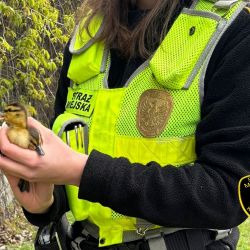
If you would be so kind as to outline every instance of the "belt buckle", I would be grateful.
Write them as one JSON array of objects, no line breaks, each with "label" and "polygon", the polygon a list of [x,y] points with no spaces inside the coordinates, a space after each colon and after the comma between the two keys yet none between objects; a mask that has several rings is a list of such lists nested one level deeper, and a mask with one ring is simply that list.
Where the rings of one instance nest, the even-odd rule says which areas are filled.
[{"label": "belt buckle", "polygon": [[232,229],[227,229],[225,230],[217,230],[217,234],[215,238],[215,242],[216,241],[226,238],[224,237],[228,237],[232,232]]}]

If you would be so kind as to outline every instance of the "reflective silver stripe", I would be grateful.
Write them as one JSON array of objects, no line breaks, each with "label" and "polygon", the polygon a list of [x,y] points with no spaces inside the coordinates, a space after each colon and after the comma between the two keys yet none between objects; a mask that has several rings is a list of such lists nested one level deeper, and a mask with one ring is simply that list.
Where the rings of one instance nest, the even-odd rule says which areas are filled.
[{"label": "reflective silver stripe", "polygon": [[77,37],[80,25],[79,24],[77,25],[73,34],[73,36],[70,42],[69,49],[70,53],[75,54],[80,54],[86,50],[92,45],[93,45],[96,40],[96,38],[100,35],[103,30],[103,22],[100,27],[94,36],[94,37],[89,40],[84,46],[77,50],[74,49],[74,46],[76,41],[76,37]]},{"label": "reflective silver stripe", "polygon": [[234,4],[238,2],[238,0],[220,0],[218,1],[214,4],[215,9],[216,8],[219,9],[230,9]]},{"label": "reflective silver stripe", "polygon": [[[82,127],[80,131],[80,136],[77,138],[84,138],[84,144],[85,154],[88,154],[89,135],[89,130],[88,126],[82,119],[78,118],[74,118],[65,122],[62,126],[57,135],[58,135],[58,137],[62,138],[62,134],[65,132],[65,128],[69,125],[73,123],[78,123],[82,125],[83,125],[83,129]],[[68,133],[66,133],[66,137],[67,143],[70,147],[70,140],[68,136],[67,137]],[[79,140],[78,145],[80,141],[81,140]]]},{"label": "reflective silver stripe", "polygon": [[183,88],[183,89],[187,89],[189,88],[204,62],[211,49],[214,45],[215,40],[216,41],[223,29],[226,25],[226,21],[216,14],[208,12],[204,12],[200,11],[192,10],[185,9],[183,13],[189,14],[190,15],[194,15],[201,16],[206,18],[210,18],[215,20],[218,21],[218,25],[216,30],[212,36],[206,47],[199,58],[187,80]]},{"label": "reflective silver stripe", "polygon": [[148,229],[153,226],[155,226],[155,225],[145,220],[140,218],[136,218],[136,223],[135,227],[137,228]]},{"label": "reflective silver stripe", "polygon": [[239,6],[238,8],[231,17],[225,26],[224,25],[223,31],[220,32],[219,36],[217,36],[217,39],[211,43],[212,47],[211,47],[209,52],[204,63],[201,73],[200,78],[199,84],[200,100],[200,104],[202,105],[204,97],[204,82],[207,69],[208,65],[214,50],[223,34],[224,34],[229,27],[243,9],[247,4],[246,2],[242,2]]},{"label": "reflective silver stripe", "polygon": [[187,89],[189,88],[198,72],[201,68],[204,63],[207,59],[209,54],[210,54],[211,50],[213,51],[213,48],[217,45],[218,41],[221,36],[220,35],[223,31],[226,25],[226,20],[222,19],[221,19],[218,24],[217,29],[214,34],[211,38],[206,47],[202,53],[195,66],[186,83],[184,87],[182,88]]},{"label": "reflective silver stripe", "polygon": [[192,4],[189,9],[195,9],[197,4],[198,4],[199,0],[194,0],[192,3]]},{"label": "reflective silver stripe", "polygon": [[70,81],[70,87],[73,88],[74,88],[74,83],[71,79]]},{"label": "reflective silver stripe", "polygon": [[107,62],[109,54],[109,49],[105,48],[103,55],[101,66],[100,72],[103,73],[105,72],[107,66]]},{"label": "reflective silver stripe", "polygon": [[158,237],[156,238],[155,238],[148,240],[149,249],[152,250],[167,250],[167,247],[165,241],[163,237]]},{"label": "reflective silver stripe", "polygon": [[199,10],[191,9],[184,8],[182,11],[183,14],[188,14],[188,15],[201,17],[213,19],[217,21],[220,21],[221,17],[221,16],[215,13],[211,12],[203,11]]},{"label": "reflective silver stripe", "polygon": [[105,88],[109,88],[108,83],[109,73],[111,65],[111,61],[110,63],[111,60],[108,60],[109,56],[109,52],[107,55],[106,61],[107,59],[106,64],[108,63],[108,65],[105,65],[107,69],[106,68],[106,73],[103,79],[103,87]]}]

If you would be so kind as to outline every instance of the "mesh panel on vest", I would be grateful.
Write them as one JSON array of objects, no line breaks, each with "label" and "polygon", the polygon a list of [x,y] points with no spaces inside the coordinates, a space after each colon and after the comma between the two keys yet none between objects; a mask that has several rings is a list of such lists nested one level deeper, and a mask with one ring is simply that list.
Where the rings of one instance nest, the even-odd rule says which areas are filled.
[{"label": "mesh panel on vest", "polygon": [[[159,138],[182,137],[194,134],[195,133],[196,125],[200,118],[200,106],[198,92],[199,94],[197,78],[189,89],[185,91],[181,90],[168,90],[171,95],[172,95],[174,104],[173,110],[168,123],[166,127],[159,137]],[[117,135],[125,135],[135,137],[142,137],[136,126],[137,107],[139,99],[142,93],[143,92],[149,89],[164,89],[163,86],[159,85],[153,76],[151,69],[148,67],[135,77],[126,90],[125,95],[121,107],[120,116],[118,120],[117,129]]]},{"label": "mesh panel on vest", "polygon": [[124,215],[123,217],[123,215],[116,212],[112,210],[112,212],[111,216],[113,220],[115,220],[125,217]]},{"label": "mesh panel on vest", "polygon": [[[205,18],[198,16],[182,13],[178,18],[166,37],[156,52],[150,63],[150,66],[154,72],[159,83],[170,89],[182,89],[185,85],[196,64],[203,53],[216,30],[217,25],[217,21],[211,18]],[[206,26],[206,32],[204,29]],[[202,65],[198,65],[200,68]]]}]

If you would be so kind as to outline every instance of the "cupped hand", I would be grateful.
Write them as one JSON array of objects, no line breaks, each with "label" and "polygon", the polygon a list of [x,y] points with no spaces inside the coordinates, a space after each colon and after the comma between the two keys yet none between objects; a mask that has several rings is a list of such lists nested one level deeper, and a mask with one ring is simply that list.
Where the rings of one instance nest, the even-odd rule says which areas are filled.
[{"label": "cupped hand", "polygon": [[[0,151],[4,155],[0,157],[0,170],[3,170],[9,181],[15,195],[21,204],[29,211],[32,209],[27,208],[27,199],[31,202],[36,203],[40,203],[39,199],[42,199],[46,203],[51,205],[53,189],[53,184],[63,185],[67,184],[79,186],[82,173],[87,160],[87,156],[76,152],[69,147],[50,130],[45,127],[33,118],[28,118],[28,124],[30,127],[34,127],[39,130],[43,141],[42,147],[45,154],[44,156],[40,156],[34,151],[21,148],[9,142],[6,133],[7,128],[2,128],[0,131]],[[18,189],[17,184],[20,178],[29,181],[31,185],[31,189],[29,193],[25,192],[21,193]],[[39,207],[34,209],[39,213]],[[43,211],[46,209],[40,207]],[[49,194],[47,197],[45,193]]]},{"label": "cupped hand", "polygon": [[21,192],[18,186],[18,181],[19,183],[20,178],[7,173],[7,172],[3,171],[8,180],[14,195],[16,199],[20,204],[23,207],[28,211],[32,213],[36,213],[38,214],[45,213],[53,203],[54,200],[53,195],[54,186],[53,184],[34,182],[29,184],[30,188],[29,192]]}]

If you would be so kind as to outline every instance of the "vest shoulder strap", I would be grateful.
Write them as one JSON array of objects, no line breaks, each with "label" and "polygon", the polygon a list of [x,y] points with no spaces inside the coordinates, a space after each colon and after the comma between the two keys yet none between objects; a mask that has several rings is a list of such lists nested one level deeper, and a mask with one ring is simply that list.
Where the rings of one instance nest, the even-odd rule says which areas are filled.
[{"label": "vest shoulder strap", "polygon": [[204,79],[204,78],[209,61],[215,48],[223,34],[224,34],[242,10],[246,7],[247,3],[243,1],[238,1],[228,6],[228,9],[216,7],[214,2],[206,0],[198,0],[189,8],[184,8],[176,20],[165,38],[151,59],[149,64],[157,81],[162,85],[169,89],[188,89],[202,68],[200,79]]},{"label": "vest shoulder strap", "polygon": [[69,49],[72,54],[80,54],[87,50],[95,41],[95,40],[101,32],[102,31],[102,27],[103,17],[99,16],[95,16],[92,20],[89,25],[88,30],[84,29],[83,26],[86,20],[86,18],[79,24],[76,27],[71,40],[70,44]]}]

